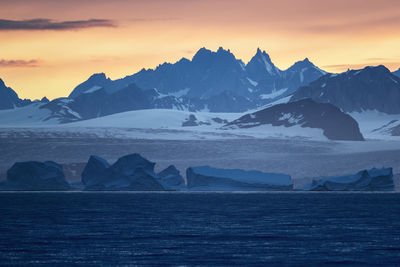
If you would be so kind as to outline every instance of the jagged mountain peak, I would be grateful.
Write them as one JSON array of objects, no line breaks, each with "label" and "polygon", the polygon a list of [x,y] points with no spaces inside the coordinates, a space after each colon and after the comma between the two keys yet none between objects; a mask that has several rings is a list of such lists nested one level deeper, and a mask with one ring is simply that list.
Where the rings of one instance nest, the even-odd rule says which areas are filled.
[{"label": "jagged mountain peak", "polygon": [[96,73],[92,75],[87,79],[87,80],[79,85],[75,88],[74,89],[69,96],[71,98],[75,98],[80,95],[84,93],[94,92],[95,91],[101,88],[105,88],[106,87],[112,83],[111,79],[106,77],[105,73]]},{"label": "jagged mountain peak", "polygon": [[[226,90],[235,95],[232,99],[238,96],[245,98],[248,105],[247,109],[255,108],[273,100],[293,93],[300,86],[305,85],[326,73],[316,68],[310,68],[301,67],[289,72],[281,70],[275,66],[267,52],[258,48],[256,53],[247,65],[235,57],[231,50],[220,47],[213,51],[202,46],[195,54],[191,60],[183,58],[175,63],[163,63],[152,69],[143,69],[135,74],[114,81],[110,80],[103,74],[97,74],[76,88],[70,97],[74,98],[83,93],[87,93],[102,88],[109,94],[116,92],[134,83],[145,91],[155,89],[163,95],[186,97],[189,104],[198,101],[202,102],[214,96],[218,96]],[[302,64],[306,64],[309,60],[304,60]],[[227,112],[231,108],[227,105]],[[309,66],[315,66],[309,62]],[[232,107],[232,111],[237,109]]]},{"label": "jagged mountain peak", "polygon": [[197,62],[206,60],[210,60],[212,58],[228,58],[236,60],[235,56],[234,55],[229,49],[227,50],[222,47],[218,47],[220,48],[215,52],[204,47],[202,48],[201,48],[197,51],[192,60],[192,62]]},{"label": "jagged mountain peak", "polygon": [[257,48],[257,52],[256,53],[248,63],[246,67],[249,73],[250,77],[254,78],[255,79],[259,79],[263,76],[279,76],[281,72],[281,70],[275,66],[270,57],[265,51],[263,51],[259,48]]},{"label": "jagged mountain peak", "polygon": [[259,48],[258,47],[256,53],[254,57],[258,58],[260,57],[264,57],[269,61],[271,61],[269,54],[264,50],[262,50]]},{"label": "jagged mountain peak", "polygon": [[[320,69],[314,65],[309,59],[310,58],[305,58],[305,59],[295,62],[292,66],[287,69],[290,70],[295,70],[305,68],[313,68]],[[324,74],[326,73],[324,72],[323,72]]]},{"label": "jagged mountain peak", "polygon": [[264,63],[265,63],[265,61],[269,63],[270,64],[274,65],[269,55],[265,50],[262,50],[259,48],[258,47],[256,53],[250,61],[249,64],[253,59],[256,60],[260,61]]},{"label": "jagged mountain peak", "polygon": [[106,79],[110,80],[110,78],[107,78],[105,73],[101,72],[102,73],[96,73],[91,75],[88,80],[108,80]]}]

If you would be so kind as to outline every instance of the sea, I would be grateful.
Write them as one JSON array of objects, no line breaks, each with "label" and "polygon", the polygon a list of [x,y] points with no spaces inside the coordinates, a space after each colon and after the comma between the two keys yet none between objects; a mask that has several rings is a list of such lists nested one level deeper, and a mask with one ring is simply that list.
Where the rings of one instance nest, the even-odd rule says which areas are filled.
[{"label": "sea", "polygon": [[79,192],[9,192],[0,194],[0,266],[16,265],[99,266],[325,266],[400,266],[400,193],[252,193],[222,193],[218,192],[202,193],[150,193],[117,192],[113,193]]}]

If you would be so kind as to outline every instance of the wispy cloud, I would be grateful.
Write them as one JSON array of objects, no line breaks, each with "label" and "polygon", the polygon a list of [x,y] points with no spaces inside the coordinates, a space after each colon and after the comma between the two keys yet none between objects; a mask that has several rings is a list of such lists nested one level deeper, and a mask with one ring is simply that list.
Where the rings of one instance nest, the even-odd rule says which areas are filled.
[{"label": "wispy cloud", "polygon": [[304,27],[308,31],[319,33],[334,32],[339,32],[370,31],[374,29],[387,29],[388,27],[392,28],[396,28],[400,27],[400,14],[395,16],[389,16],[378,18],[373,18],[353,20],[349,19],[346,21],[339,21],[335,23],[327,23],[322,22]]},{"label": "wispy cloud", "polygon": [[40,63],[40,61],[35,59],[33,60],[10,60],[0,59],[0,67],[38,67]]},{"label": "wispy cloud", "polygon": [[347,64],[327,65],[321,67],[324,69],[325,69],[329,71],[337,72],[341,72],[346,70],[349,69],[353,70],[362,69],[368,66],[374,66],[383,65],[388,68],[392,70],[397,70],[399,64],[395,62],[382,62],[376,61],[378,62],[372,62],[361,64]]},{"label": "wispy cloud", "polygon": [[100,19],[80,20],[70,21],[55,21],[50,19],[46,19],[40,18],[41,19],[21,20],[10,20],[0,19],[0,31],[21,30],[75,30],[87,28],[98,27],[117,27],[116,23],[112,20]]},{"label": "wispy cloud", "polygon": [[128,20],[128,21],[135,22],[161,22],[176,21],[180,21],[183,19],[176,17],[157,17],[153,18],[133,18]]}]

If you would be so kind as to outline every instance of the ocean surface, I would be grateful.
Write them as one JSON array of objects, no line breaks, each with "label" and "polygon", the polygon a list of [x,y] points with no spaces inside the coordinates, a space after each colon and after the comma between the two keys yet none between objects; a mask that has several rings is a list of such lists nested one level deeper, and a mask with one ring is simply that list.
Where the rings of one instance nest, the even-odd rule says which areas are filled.
[{"label": "ocean surface", "polygon": [[379,265],[400,266],[400,194],[366,194],[362,193],[348,194],[324,193],[51,193],[0,193],[0,265],[39,265],[43,264],[68,265],[131,265],[214,266],[295,265],[299,266],[322,265],[347,265],[374,266]]}]

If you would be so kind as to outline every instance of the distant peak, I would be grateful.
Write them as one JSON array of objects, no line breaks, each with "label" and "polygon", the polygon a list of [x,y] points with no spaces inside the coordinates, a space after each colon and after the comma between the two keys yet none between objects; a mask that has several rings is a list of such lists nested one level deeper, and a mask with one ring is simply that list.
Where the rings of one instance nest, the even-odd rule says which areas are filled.
[{"label": "distant peak", "polygon": [[208,49],[204,47],[200,48],[196,53],[196,55],[199,54],[208,53],[206,54],[211,53],[211,50]]},{"label": "distant peak", "polygon": [[269,54],[267,54],[265,50],[261,50],[260,48],[257,48],[257,52],[256,52],[255,56],[253,56],[252,60],[254,59],[271,64],[272,64],[271,58],[270,58]]},{"label": "distant peak", "polygon": [[224,58],[230,58],[235,59],[235,57],[228,48],[228,50],[226,50],[222,47],[219,47],[217,51],[215,52],[210,50],[203,47],[204,48],[199,49],[198,51],[194,56],[192,60],[193,61],[208,59],[216,56]]},{"label": "distant peak", "polygon": [[48,98],[45,96],[40,100],[40,102],[45,103],[46,103],[50,102]]},{"label": "distant peak", "polygon": [[295,67],[299,68],[310,67],[316,66],[307,58],[306,58],[303,60],[295,62],[291,68]]},{"label": "distant peak", "polygon": [[223,47],[219,47],[217,51],[217,53],[226,53],[224,52],[230,53],[230,49],[225,50]]},{"label": "distant peak", "polygon": [[269,54],[265,52],[267,51],[263,50],[259,49],[261,48],[257,48],[256,55],[254,56],[263,56],[269,59],[270,59]]},{"label": "distant peak", "polygon": [[96,73],[92,75],[91,74],[90,78],[106,78],[106,77],[105,73]]},{"label": "distant peak", "polygon": [[368,66],[361,70],[366,71],[372,71],[376,72],[377,71],[390,73],[390,71],[386,66],[382,65],[377,65],[379,66]]},{"label": "distant peak", "polygon": [[184,57],[182,58],[177,62],[179,63],[190,62],[190,60]]},{"label": "distant peak", "polygon": [[110,79],[106,77],[105,73],[96,73],[92,75],[91,75],[88,80],[89,81],[104,81]]},{"label": "distant peak", "polygon": [[207,49],[204,47],[201,48],[197,51],[193,57],[192,61],[193,60],[195,60],[204,56],[210,55],[212,52],[211,50]]},{"label": "distant peak", "polygon": [[0,87],[6,87],[4,82],[0,77]]}]

